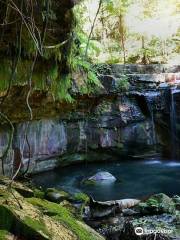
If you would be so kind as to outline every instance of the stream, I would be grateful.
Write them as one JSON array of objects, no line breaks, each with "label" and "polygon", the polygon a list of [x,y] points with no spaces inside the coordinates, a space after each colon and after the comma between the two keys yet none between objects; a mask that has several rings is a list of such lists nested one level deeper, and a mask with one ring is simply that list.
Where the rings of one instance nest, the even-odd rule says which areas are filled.
[{"label": "stream", "polygon": [[[180,194],[180,162],[175,161],[171,160],[170,161],[151,159],[152,160],[147,159],[147,160],[138,161],[138,160],[109,163],[96,163],[76,165],[58,169],[51,171],[42,173],[34,176],[33,178],[33,182],[36,186],[40,186],[44,188],[53,188],[51,187],[62,189],[71,193],[84,192],[92,196],[96,200],[104,201],[116,199],[129,198],[145,198],[153,194],[162,192],[172,197],[175,194]],[[99,171],[107,171],[116,177],[117,181],[113,183],[108,184],[86,185],[82,183],[82,179],[93,175]]]}]

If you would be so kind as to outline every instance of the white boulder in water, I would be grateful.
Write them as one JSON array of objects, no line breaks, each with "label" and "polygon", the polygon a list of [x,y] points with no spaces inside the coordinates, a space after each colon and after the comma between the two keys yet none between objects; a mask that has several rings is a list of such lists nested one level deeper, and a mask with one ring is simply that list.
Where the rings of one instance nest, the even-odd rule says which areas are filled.
[{"label": "white boulder in water", "polygon": [[101,182],[109,182],[111,183],[116,181],[116,179],[111,173],[104,171],[100,171],[102,172],[99,172],[92,176],[87,179],[87,181],[98,182],[96,183]]}]

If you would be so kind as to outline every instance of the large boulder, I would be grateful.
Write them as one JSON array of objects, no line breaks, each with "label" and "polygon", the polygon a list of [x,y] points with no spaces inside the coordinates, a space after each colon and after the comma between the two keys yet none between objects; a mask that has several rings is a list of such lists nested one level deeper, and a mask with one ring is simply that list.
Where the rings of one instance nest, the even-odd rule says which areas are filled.
[{"label": "large boulder", "polygon": [[94,184],[103,183],[112,183],[116,181],[116,178],[110,173],[105,171],[101,171],[99,172],[83,181],[83,182],[87,184],[90,183]]}]

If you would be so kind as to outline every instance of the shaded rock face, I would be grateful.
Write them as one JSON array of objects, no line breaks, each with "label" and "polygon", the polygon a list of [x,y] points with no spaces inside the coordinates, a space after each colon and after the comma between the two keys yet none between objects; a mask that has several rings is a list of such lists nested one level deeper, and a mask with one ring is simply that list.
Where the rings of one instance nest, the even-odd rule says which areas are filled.
[{"label": "shaded rock face", "polygon": [[[110,161],[122,158],[133,157],[153,156],[157,154],[157,150],[166,156],[171,157],[171,144],[178,146],[179,142],[177,136],[179,136],[179,106],[180,96],[178,88],[172,92],[172,87],[167,83],[169,87],[162,88],[162,82],[152,82],[157,85],[157,89],[151,89],[151,83],[144,81],[143,78],[139,80],[141,87],[134,88],[137,81],[134,77],[134,87],[131,83],[130,89],[127,93],[123,93],[116,87],[117,77],[125,73],[119,70],[122,66],[117,65],[118,72],[114,71],[115,66],[112,66],[111,75],[108,75],[108,87],[105,75],[102,82],[105,86],[99,93],[93,96],[80,96],[76,92],[76,103],[67,105],[55,103],[55,106],[49,99],[49,104],[43,104],[44,118],[40,115],[40,121],[35,113],[36,119],[31,122],[19,122],[15,118],[14,128],[15,130],[12,145],[5,163],[6,174],[13,172],[12,168],[17,169],[20,163],[22,163],[22,171],[26,171],[27,167],[30,173],[34,173],[51,169],[56,166],[85,161],[96,161],[105,159]],[[1,154],[6,148],[9,136],[9,132],[8,127],[2,126],[0,132],[0,148]],[[153,71],[153,66],[133,66],[127,66],[126,72],[129,68],[134,75],[139,71],[141,75],[149,71],[151,75]],[[163,68],[167,71],[175,72],[179,66],[170,67],[166,66],[154,66],[154,73],[161,74]],[[42,106],[32,105],[32,109],[38,113],[38,109],[42,110]],[[52,110],[46,112],[47,108]],[[180,148],[176,147],[175,152]],[[107,152],[106,156],[102,154]]]},{"label": "shaded rock face", "polygon": [[[61,119],[61,118],[37,120],[32,122],[18,123],[14,125],[15,129],[11,152],[10,150],[11,156],[8,157],[6,168],[7,173],[12,167],[13,161],[9,160],[13,158],[16,163],[14,167],[18,168],[20,162],[22,161],[23,168],[26,169],[29,163],[29,172],[35,172],[43,171],[51,169],[61,163],[64,165],[75,161],[72,157],[67,157],[65,161],[60,157],[66,154],[72,154],[77,152],[84,153],[87,151],[105,151],[112,148],[116,148],[120,152],[126,152],[133,145],[140,145],[148,148],[153,146],[151,123],[149,120],[144,120],[144,117],[138,106],[129,103],[129,101],[120,106],[123,108],[122,115],[119,109],[119,100],[116,100],[115,103],[109,102],[108,104],[110,108],[115,108],[116,110],[109,109],[100,113],[98,110],[98,115],[84,118]],[[5,150],[8,139],[8,132],[1,130],[0,139],[1,151]],[[97,154],[94,160],[99,160]],[[101,103],[99,107],[103,106],[104,102]],[[99,153],[99,158],[102,156]]]}]

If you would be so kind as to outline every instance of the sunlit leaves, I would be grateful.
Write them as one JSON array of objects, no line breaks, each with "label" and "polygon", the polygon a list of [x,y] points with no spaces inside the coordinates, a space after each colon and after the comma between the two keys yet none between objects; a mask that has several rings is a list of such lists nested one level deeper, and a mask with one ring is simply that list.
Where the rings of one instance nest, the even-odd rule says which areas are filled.
[{"label": "sunlit leaves", "polygon": [[[132,59],[131,56],[136,57],[133,59],[140,59],[144,51],[149,57],[155,57],[164,53],[164,47],[166,51],[166,55],[170,56],[178,51],[178,36],[179,20],[178,9],[180,9],[179,0],[103,0],[103,3],[91,37],[88,51],[88,55],[94,62],[123,62],[123,55],[127,55],[127,59]],[[98,1],[96,0],[84,0],[79,6],[79,13],[78,17],[79,25],[84,35],[87,36],[90,31],[97,7]],[[87,40],[84,38],[81,45],[81,49],[84,49]],[[142,46],[142,37],[144,38],[145,46]],[[154,38],[156,41],[152,42]]]}]

